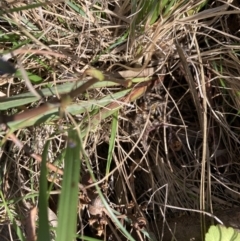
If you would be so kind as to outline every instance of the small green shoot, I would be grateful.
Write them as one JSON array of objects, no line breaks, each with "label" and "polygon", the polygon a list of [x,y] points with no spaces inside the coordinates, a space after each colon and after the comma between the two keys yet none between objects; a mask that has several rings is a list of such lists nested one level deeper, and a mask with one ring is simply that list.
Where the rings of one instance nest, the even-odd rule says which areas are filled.
[{"label": "small green shoot", "polygon": [[26,241],[22,231],[18,225],[17,224],[14,217],[9,208],[7,203],[1,190],[0,191],[0,197],[7,212],[9,218],[12,223],[17,235],[20,240],[21,241]]},{"label": "small green shoot", "polygon": [[[34,84],[38,84],[42,82],[43,80],[40,76],[27,71],[26,72],[30,81]],[[17,71],[16,76],[17,77],[21,79],[22,79],[22,75],[21,75],[20,71]]]}]

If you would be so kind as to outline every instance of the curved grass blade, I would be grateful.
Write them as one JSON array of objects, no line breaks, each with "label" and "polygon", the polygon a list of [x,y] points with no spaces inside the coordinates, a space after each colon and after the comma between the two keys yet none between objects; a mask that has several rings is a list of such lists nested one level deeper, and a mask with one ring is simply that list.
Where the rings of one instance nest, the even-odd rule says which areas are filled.
[{"label": "curved grass blade", "polygon": [[[125,237],[127,237],[127,239],[131,241],[135,241],[135,240],[127,230],[118,219],[114,213],[114,212],[110,207],[103,194],[99,186],[96,184],[95,187],[98,194],[101,199],[102,202],[108,213],[108,215],[111,219],[116,225]],[[81,150],[83,154],[83,156],[86,161],[87,167],[91,176],[92,180],[96,183],[96,178],[95,177],[92,171],[92,170],[89,159],[84,150],[81,147]]]}]

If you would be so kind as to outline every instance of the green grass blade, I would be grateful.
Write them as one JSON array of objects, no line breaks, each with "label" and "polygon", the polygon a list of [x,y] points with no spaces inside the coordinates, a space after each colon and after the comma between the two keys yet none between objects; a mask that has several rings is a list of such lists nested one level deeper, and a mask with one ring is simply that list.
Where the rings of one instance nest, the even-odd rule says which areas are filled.
[{"label": "green grass blade", "polygon": [[118,116],[119,112],[118,110],[113,114],[112,125],[111,132],[111,136],[109,141],[109,145],[107,161],[106,171],[106,175],[107,177],[110,171],[110,168],[112,159],[112,155],[114,150],[115,144],[116,135],[118,128]]},{"label": "green grass blade", "polygon": [[[0,110],[5,110],[16,107],[24,105],[29,104],[38,100],[32,93],[28,92],[27,93],[23,93],[18,95],[12,96],[7,98],[1,99],[0,106]],[[73,89],[78,87],[85,83],[84,81],[80,81],[76,84],[77,83],[67,83],[60,85],[54,86],[49,88],[45,88],[41,90],[38,90],[40,95],[46,97],[54,95],[59,94],[59,95],[67,93]],[[89,88],[89,89],[105,87],[116,86],[117,84],[113,82],[109,81],[99,81]]]},{"label": "green grass blade", "polygon": [[[99,196],[109,215],[108,215],[111,219],[116,225],[119,229],[125,236],[128,240],[132,241],[136,241],[135,240],[127,230],[118,219],[111,208],[110,207],[103,194],[99,186],[96,184],[95,187]],[[92,180],[96,183],[96,178],[95,177],[92,171],[92,170],[88,157],[83,149],[81,149],[83,156],[86,161],[87,167],[91,176]]]},{"label": "green grass blade", "polygon": [[50,141],[48,141],[45,146],[42,157],[41,169],[40,178],[40,182],[39,201],[39,220],[38,241],[50,241],[50,234],[48,218],[48,197],[47,193],[48,189],[47,184],[47,169],[46,165],[48,152],[49,142]]},{"label": "green grass blade", "polygon": [[[26,73],[30,81],[35,84],[41,83],[43,80],[40,76],[32,73],[28,71],[26,71]],[[22,73],[20,71],[16,71],[18,72],[14,75],[20,79],[25,79],[22,77]]]},{"label": "green grass blade", "polygon": [[[95,109],[99,109],[103,107],[117,99],[122,97],[126,95],[130,90],[129,88],[128,90],[124,90],[116,93],[111,96],[107,96],[103,98],[100,100],[84,101],[78,104],[73,104],[67,107],[66,111],[71,114],[74,115],[83,113],[87,111],[91,112]],[[58,108],[54,108],[41,115],[33,117],[29,119],[24,119],[26,120],[12,122],[8,123],[8,124],[12,131],[29,126],[36,125],[40,125],[41,123],[53,121],[59,118],[59,113]],[[105,118],[112,114],[112,110],[109,110],[109,114],[104,117]],[[96,125],[93,122],[94,126]]]},{"label": "green grass blade", "polygon": [[34,4],[28,4],[25,6],[17,7],[10,9],[9,7],[8,9],[5,13],[5,9],[4,11],[0,10],[0,15],[4,15],[6,12],[9,13],[19,12],[21,11],[28,10],[36,8],[41,7],[48,4],[49,3],[38,3]]},{"label": "green grass blade", "polygon": [[102,239],[98,239],[86,236],[80,236],[78,237],[80,240],[89,241],[104,241]]},{"label": "green grass blade", "polygon": [[122,44],[127,41],[127,38],[129,34],[129,31],[126,31],[122,36],[117,39],[114,43],[107,48],[102,51],[101,52],[99,55],[98,54],[91,63],[92,64],[96,63],[100,58],[102,55],[108,53],[113,49],[119,45]]},{"label": "green grass blade", "polygon": [[83,10],[78,4],[68,1],[67,0],[67,5],[71,8],[77,13],[78,13],[82,16],[86,17],[86,14]]},{"label": "green grass blade", "polygon": [[141,10],[138,14],[137,19],[137,24],[142,23],[140,22],[144,23],[148,20],[148,21],[150,24],[151,25],[156,21],[159,16],[160,12],[160,1],[156,0],[150,0],[148,1],[143,1],[142,4]]},{"label": "green grass blade", "polygon": [[58,218],[57,237],[56,241],[65,241],[67,240],[72,241],[76,236],[77,215],[78,195],[78,187],[80,172],[80,161],[81,163],[80,154],[80,140],[77,131],[71,130],[68,136],[68,142],[65,159],[65,166],[64,171],[62,191],[60,197],[59,205],[58,210]]}]

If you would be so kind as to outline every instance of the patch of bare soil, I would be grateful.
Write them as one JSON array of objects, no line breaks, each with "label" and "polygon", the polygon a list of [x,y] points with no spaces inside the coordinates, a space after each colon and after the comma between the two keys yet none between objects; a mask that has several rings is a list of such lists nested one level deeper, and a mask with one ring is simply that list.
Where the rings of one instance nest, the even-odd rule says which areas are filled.
[{"label": "patch of bare soil", "polygon": [[[192,216],[186,215],[176,218],[172,219],[168,219],[168,221],[164,226],[164,236],[163,240],[172,240],[172,237],[179,241],[190,240],[200,241],[201,240],[201,233],[198,231],[201,230],[201,226],[200,221],[199,214],[196,214]],[[228,227],[232,227],[238,230],[239,230],[240,226],[239,227],[240,219],[240,209],[238,208],[231,208],[233,209],[224,210],[215,212],[215,216]],[[207,230],[212,223],[213,219],[208,216],[207,216],[206,220],[207,228]],[[163,227],[163,223],[161,222],[157,224],[160,226],[158,227]]]}]

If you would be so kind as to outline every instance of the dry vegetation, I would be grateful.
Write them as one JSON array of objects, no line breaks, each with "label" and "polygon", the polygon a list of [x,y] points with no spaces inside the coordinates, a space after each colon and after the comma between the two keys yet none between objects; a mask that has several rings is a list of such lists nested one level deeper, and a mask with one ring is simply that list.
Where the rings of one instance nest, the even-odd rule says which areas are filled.
[{"label": "dry vegetation", "polygon": [[[239,117],[240,103],[239,99],[240,87],[239,49],[240,9],[238,1],[167,1],[159,5],[158,1],[137,1],[136,7],[133,2],[117,0],[107,1],[45,1],[6,1],[0,2],[0,48],[5,59],[15,63],[19,70],[15,76],[0,76],[1,111],[1,194],[0,205],[1,240],[18,240],[10,224],[15,220],[28,240],[33,240],[27,229],[33,226],[27,217],[31,213],[35,221],[35,213],[28,211],[38,204],[39,181],[41,157],[45,144],[49,140],[48,154],[49,168],[48,183],[50,192],[49,209],[56,215],[59,200],[66,144],[66,131],[76,126],[82,131],[82,142],[86,157],[82,159],[77,231],[79,239],[128,240],[102,203],[94,186],[94,178],[88,173],[93,173],[110,207],[126,230],[131,234],[132,240],[169,240],[168,225],[172,220],[177,221],[180,215],[194,216],[194,225],[205,220],[204,211],[219,216],[217,211],[239,207],[240,121]],[[49,109],[36,113],[44,103],[52,103],[87,78],[86,72],[91,66],[99,70],[105,75],[103,84],[97,82],[73,96],[73,103],[61,103],[60,111]],[[177,228],[176,240],[186,240],[190,238],[182,228]],[[236,212],[232,212],[232,219],[225,224],[238,227],[234,220]],[[29,113],[28,109],[36,110],[31,114],[17,117],[16,112]],[[198,239],[201,232],[200,225],[193,235]],[[39,90],[50,89],[48,93]],[[22,122],[14,122],[19,117]]]}]

